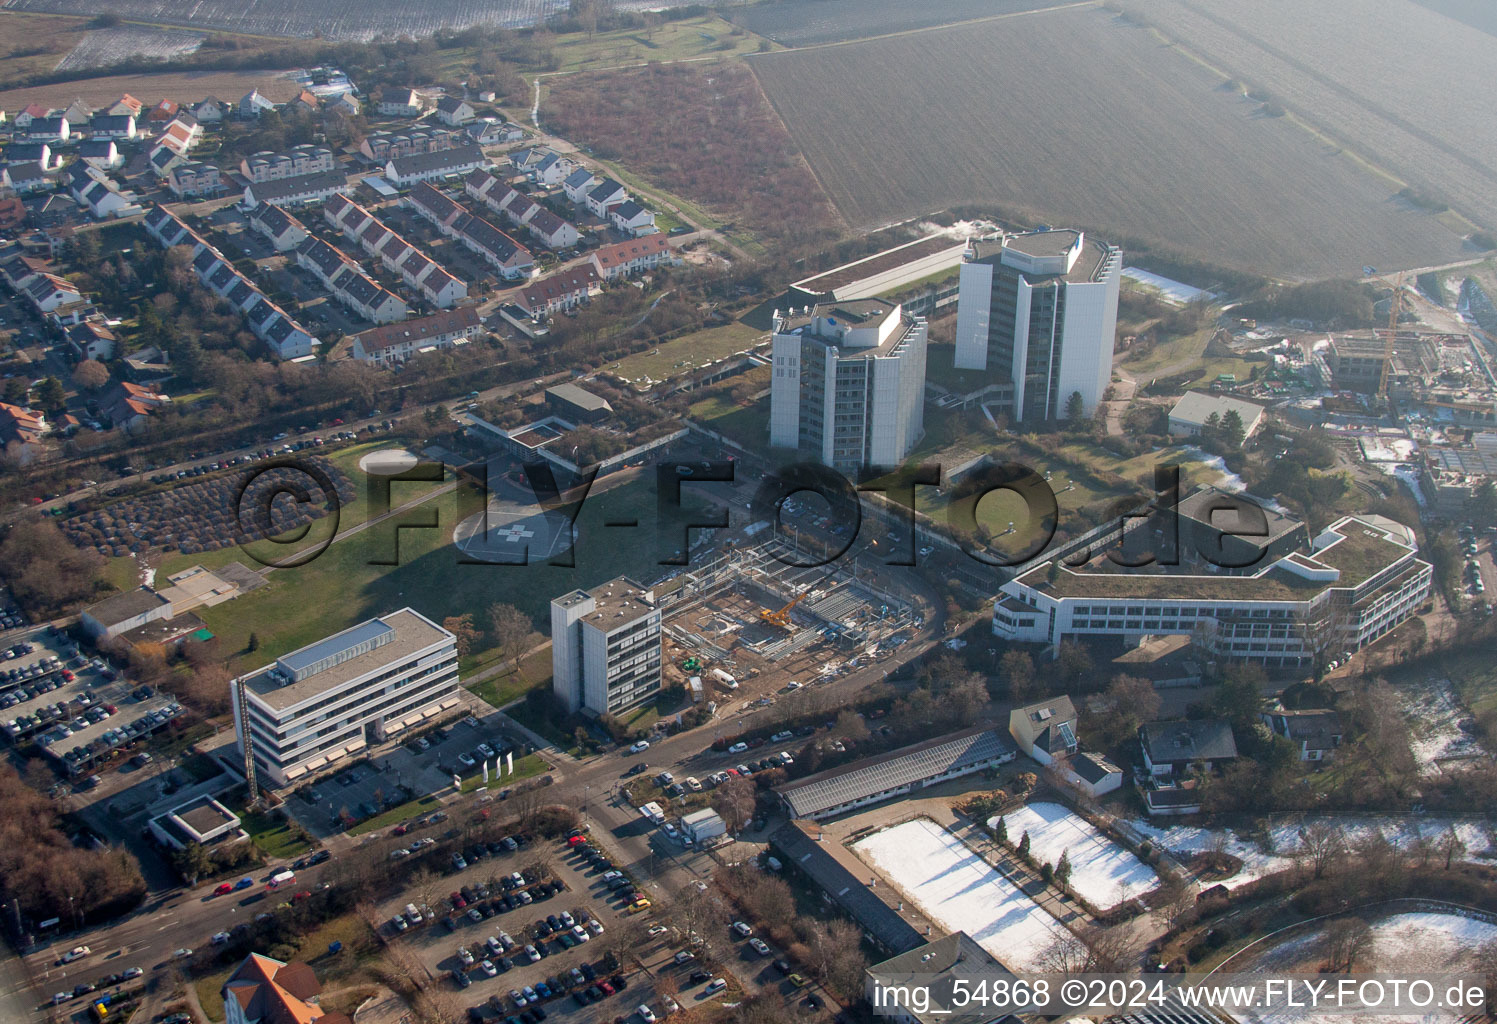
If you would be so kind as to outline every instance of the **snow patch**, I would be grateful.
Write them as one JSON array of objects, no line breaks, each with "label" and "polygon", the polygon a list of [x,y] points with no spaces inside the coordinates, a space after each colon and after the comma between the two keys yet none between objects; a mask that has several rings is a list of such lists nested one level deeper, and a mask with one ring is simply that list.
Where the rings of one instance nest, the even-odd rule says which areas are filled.
[{"label": "snow patch", "polygon": [[852,848],[892,881],[930,919],[948,931],[964,930],[1009,968],[1016,970],[1035,970],[1039,953],[1057,936],[1066,932],[1050,915],[950,833],[930,820],[916,819],[876,833],[854,844]]},{"label": "snow patch", "polygon": [[1084,818],[1056,803],[1038,802],[1027,805],[1004,817],[1009,840],[1016,843],[1024,832],[1029,833],[1031,854],[1041,863],[1058,864],[1063,852],[1068,857],[1072,870],[1069,885],[1083,898],[1096,907],[1105,909],[1146,893],[1159,884],[1154,871]]},{"label": "snow patch", "polygon": [[1401,702],[1414,728],[1410,746],[1425,775],[1438,775],[1448,767],[1445,762],[1469,760],[1485,757],[1486,752],[1474,733],[1466,730],[1475,724],[1470,715],[1460,704],[1449,679],[1438,679],[1427,689],[1401,694]]}]

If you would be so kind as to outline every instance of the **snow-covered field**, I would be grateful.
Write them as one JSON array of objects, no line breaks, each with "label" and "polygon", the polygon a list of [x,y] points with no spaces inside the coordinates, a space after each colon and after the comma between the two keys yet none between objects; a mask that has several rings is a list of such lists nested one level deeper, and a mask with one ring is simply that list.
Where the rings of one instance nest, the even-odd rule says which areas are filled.
[{"label": "snow-covered field", "polygon": [[[1283,819],[1269,826],[1266,842],[1242,837],[1229,829],[1216,829],[1187,825],[1161,826],[1147,820],[1134,820],[1129,823],[1142,834],[1154,839],[1178,857],[1210,849],[1216,842],[1221,841],[1223,851],[1241,859],[1244,865],[1238,873],[1222,883],[1231,889],[1292,866],[1294,853],[1300,844],[1299,831],[1309,819]],[[1432,817],[1403,818],[1349,817],[1324,819],[1340,826],[1350,843],[1378,829],[1392,844],[1408,849],[1420,834],[1435,843],[1453,826],[1466,847],[1465,860],[1487,859],[1497,855],[1497,843],[1488,824],[1483,822]]]},{"label": "snow-covered field", "polygon": [[1458,766],[1461,761],[1485,757],[1485,752],[1477,738],[1462,728],[1462,722],[1471,722],[1471,716],[1459,703],[1448,679],[1434,680],[1426,690],[1404,692],[1402,702],[1413,727],[1411,748],[1425,775],[1435,775]]},{"label": "snow-covered field", "polygon": [[1026,831],[1030,837],[1032,855],[1041,863],[1057,864],[1064,852],[1072,867],[1070,886],[1094,907],[1105,909],[1145,893],[1159,885],[1154,871],[1083,818],[1061,805],[1038,801],[1004,817],[1009,841],[1016,843]]},{"label": "snow-covered field", "polygon": [[[1473,969],[1476,951],[1497,939],[1497,925],[1455,913],[1415,912],[1389,916],[1371,925],[1371,947],[1354,964],[1357,974],[1393,973],[1402,976],[1467,973]],[[1262,974],[1313,972],[1325,958],[1323,945],[1326,932],[1324,928],[1299,933],[1265,951],[1248,965],[1234,964],[1234,970]],[[1328,1016],[1312,1015],[1287,1010],[1283,1012],[1246,1012],[1238,1015],[1243,1024],[1351,1024],[1364,1018],[1360,1014]],[[1365,1021],[1381,1024],[1433,1023],[1437,1018],[1413,1015],[1366,1016]]]},{"label": "snow-covered field", "polygon": [[196,51],[206,38],[205,34],[185,30],[156,28],[146,26],[123,25],[90,31],[56,66],[56,70],[70,70],[108,66],[139,57],[165,61],[177,56]]},{"label": "snow-covered field", "polygon": [[917,819],[876,833],[854,844],[852,848],[899,888],[927,917],[949,931],[963,930],[1008,966],[1016,970],[1034,969],[1036,956],[1057,935],[1066,931],[1052,917],[951,834],[930,820]]}]

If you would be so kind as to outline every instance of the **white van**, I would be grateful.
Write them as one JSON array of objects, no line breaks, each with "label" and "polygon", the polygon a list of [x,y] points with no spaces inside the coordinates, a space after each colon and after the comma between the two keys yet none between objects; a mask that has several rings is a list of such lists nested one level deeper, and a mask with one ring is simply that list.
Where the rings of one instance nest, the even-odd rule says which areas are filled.
[{"label": "white van", "polygon": [[414,903],[408,903],[405,909],[406,917],[411,925],[421,924],[424,919]]},{"label": "white van", "polygon": [[295,873],[290,869],[281,869],[271,876],[268,884],[273,888],[286,884],[295,880]]}]

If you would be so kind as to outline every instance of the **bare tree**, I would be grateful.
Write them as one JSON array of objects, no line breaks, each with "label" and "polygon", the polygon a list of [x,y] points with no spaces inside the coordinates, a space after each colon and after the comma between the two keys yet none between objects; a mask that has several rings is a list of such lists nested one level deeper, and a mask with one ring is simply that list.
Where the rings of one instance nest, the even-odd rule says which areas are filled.
[{"label": "bare tree", "polygon": [[1196,903],[1196,895],[1191,885],[1183,880],[1176,879],[1166,883],[1159,891],[1156,905],[1158,913],[1165,923],[1167,929],[1173,930],[1178,926],[1189,921],[1194,912]]},{"label": "bare tree", "polygon": [[523,669],[523,660],[536,635],[530,617],[508,603],[497,603],[489,607],[488,618],[491,635],[506,660],[510,662],[514,672],[523,681],[527,681]]},{"label": "bare tree", "polygon": [[1324,821],[1312,821],[1299,829],[1300,842],[1299,853],[1309,866],[1315,879],[1322,878],[1333,862],[1344,852],[1345,846],[1344,834],[1338,826]]},{"label": "bare tree", "polygon": [[1372,942],[1371,929],[1365,921],[1358,917],[1346,917],[1335,920],[1327,927],[1321,945],[1333,971],[1349,972],[1355,964],[1356,960],[1370,949]]},{"label": "bare tree", "polygon": [[732,833],[737,834],[752,818],[756,804],[756,793],[754,784],[750,779],[735,777],[726,781],[713,793],[712,806],[722,818]]},{"label": "bare tree", "polygon": [[1087,970],[1091,960],[1090,952],[1085,943],[1075,934],[1069,931],[1063,931],[1056,934],[1048,944],[1041,949],[1038,955],[1036,965],[1041,972],[1068,975],[1082,973]]},{"label": "bare tree", "polygon": [[1445,870],[1449,870],[1453,862],[1466,853],[1467,847],[1452,824],[1438,842],[1438,851],[1444,863]]}]

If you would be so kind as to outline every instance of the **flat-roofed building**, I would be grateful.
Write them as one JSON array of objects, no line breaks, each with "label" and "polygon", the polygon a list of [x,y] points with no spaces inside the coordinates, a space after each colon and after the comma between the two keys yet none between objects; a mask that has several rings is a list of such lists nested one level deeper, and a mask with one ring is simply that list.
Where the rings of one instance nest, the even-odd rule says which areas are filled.
[{"label": "flat-roofed building", "polygon": [[903,461],[922,434],[926,351],[926,321],[904,315],[901,306],[879,298],[818,304],[809,310],[774,315],[769,443],[776,447],[792,449],[823,464],[850,472],[869,467],[894,467]]},{"label": "flat-roofed building", "polygon": [[271,664],[237,679],[230,685],[234,700],[236,737],[242,755],[248,732],[258,775],[274,786],[286,786],[314,774],[459,704],[456,640],[453,634],[408,607],[364,622],[281,657]]},{"label": "flat-roofed building", "polygon": [[989,372],[998,381],[1014,385],[1014,419],[1063,419],[1073,393],[1082,395],[1082,416],[1091,416],[1110,382],[1122,259],[1119,249],[1074,230],[1048,230],[973,240],[960,270],[955,367]]},{"label": "flat-roofed building", "polygon": [[587,591],[576,590],[551,601],[553,689],[571,711],[617,714],[655,695],[661,688],[662,635],[660,610],[653,592],[627,577],[620,577]]},{"label": "flat-roofed building", "polygon": [[1243,439],[1251,437],[1261,425],[1265,410],[1263,406],[1231,396],[1197,391],[1186,392],[1168,414],[1168,430],[1174,436],[1196,436],[1214,422],[1219,426],[1229,413],[1236,413],[1243,427]]},{"label": "flat-roofed building", "polygon": [[[954,1003],[946,999],[953,991],[953,980],[960,979],[970,987],[1013,976],[1011,971],[964,931],[957,931],[929,942],[868,968],[865,974],[865,994],[878,1017],[894,1024],[937,1024],[955,1016],[968,1024],[997,1024],[1001,1021],[1019,1024],[1019,1019],[1003,1011],[987,1013],[969,1001]],[[912,978],[918,978],[918,983],[912,987]]]},{"label": "flat-roofed building", "polygon": [[206,846],[248,838],[241,828],[241,819],[221,803],[209,796],[203,795],[150,819],[148,827],[153,836],[163,845],[180,850],[191,844]]},{"label": "flat-roofed building", "polygon": [[[1185,635],[1210,656],[1257,661],[1270,666],[1303,667],[1366,647],[1416,613],[1429,597],[1433,568],[1419,557],[1412,529],[1371,513],[1343,517],[1301,545],[1290,543],[1305,536],[1296,520],[1277,512],[1268,517],[1268,536],[1255,515],[1218,511],[1210,518],[1211,530],[1231,530],[1221,517],[1258,536],[1220,534],[1254,557],[1233,569],[1221,553],[1129,568],[1117,565],[1104,553],[1079,566],[1052,560],[1037,564],[1002,585],[993,613],[994,634],[1014,642],[1044,643],[1053,651],[1063,639],[1101,636],[1133,642],[1146,635]],[[1182,514],[1182,547],[1188,517]]]},{"label": "flat-roofed building", "polygon": [[790,818],[818,820],[911,793],[924,787],[975,773],[1014,760],[1019,752],[1014,744],[994,727],[985,724],[862,759],[774,787]]}]

